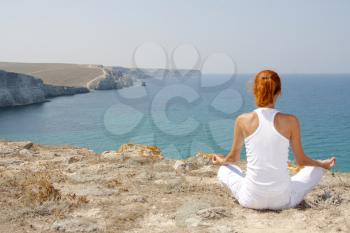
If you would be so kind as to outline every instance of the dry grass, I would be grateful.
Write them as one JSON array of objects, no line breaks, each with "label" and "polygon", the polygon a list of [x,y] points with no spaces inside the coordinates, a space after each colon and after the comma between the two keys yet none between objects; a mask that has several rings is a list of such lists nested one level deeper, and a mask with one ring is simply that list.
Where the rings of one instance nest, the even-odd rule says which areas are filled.
[{"label": "dry grass", "polygon": [[34,76],[34,77],[42,79],[46,84],[58,85],[67,86],[84,86],[90,81],[98,76],[102,74],[102,69],[95,65],[89,66],[90,65],[67,64],[33,63],[12,63],[0,62],[0,70],[4,70],[9,72],[13,72],[25,74]]},{"label": "dry grass", "polygon": [[56,201],[62,199],[61,194],[58,189],[55,188],[52,183],[51,178],[49,174],[45,172],[38,172],[34,173],[29,171],[26,175],[23,181],[18,184],[21,190],[20,199],[27,203],[38,203],[42,204],[44,202],[49,200]]},{"label": "dry grass", "polygon": [[119,179],[113,179],[108,181],[105,183],[105,186],[108,188],[114,188],[123,184],[122,183]]},{"label": "dry grass", "polygon": [[64,198],[65,200],[69,202],[71,208],[74,207],[78,207],[82,205],[82,204],[86,204],[90,202],[89,201],[86,196],[78,196],[74,193],[71,193],[67,195]]},{"label": "dry grass", "polygon": [[11,173],[6,173],[4,172],[0,173],[0,184],[3,190],[1,191],[14,192],[19,201],[26,206],[41,205],[45,202],[51,201],[56,202],[66,202],[70,208],[78,207],[89,202],[86,196],[78,196],[74,193],[70,193],[66,195],[62,195],[59,189],[55,188],[52,181],[51,175],[47,172],[42,171],[36,172],[30,170],[26,170],[17,174]]}]

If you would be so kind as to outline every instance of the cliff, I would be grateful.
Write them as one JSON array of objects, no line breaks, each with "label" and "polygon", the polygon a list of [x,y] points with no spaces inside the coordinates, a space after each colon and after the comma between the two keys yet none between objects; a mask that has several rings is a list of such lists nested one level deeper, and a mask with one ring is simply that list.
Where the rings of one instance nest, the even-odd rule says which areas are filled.
[{"label": "cliff", "polygon": [[[96,90],[101,90],[118,89],[132,85],[132,79],[126,76],[119,75],[112,72],[112,68],[108,68],[101,65],[68,64],[52,63],[22,63],[0,62],[0,70],[28,75],[43,81],[45,85],[65,87],[73,87],[78,88],[85,87]],[[74,89],[68,88],[60,88],[58,92],[69,92]],[[129,70],[128,68],[124,68],[125,70]]]},{"label": "cliff", "polygon": [[11,72],[1,71],[0,69],[0,107],[16,106],[21,105],[26,105],[36,103],[44,102],[48,98],[67,95],[72,95],[80,93],[85,93],[89,91],[87,88],[81,87],[67,87],[50,85],[44,84],[42,80],[33,77],[28,75],[15,73]]},{"label": "cliff", "polygon": [[92,80],[88,82],[86,86],[90,89],[99,90],[105,90],[120,89],[124,87],[129,87],[133,85],[133,80],[128,74],[128,70],[130,69],[124,68],[119,70],[119,69],[108,68],[102,67],[102,75],[99,76]]},{"label": "cliff", "polygon": [[51,85],[58,86],[81,87],[85,87],[88,82],[93,79],[101,75],[102,75],[102,67],[98,65],[91,65],[71,64],[49,63],[22,63],[0,62],[0,70],[4,70],[4,71],[24,74],[32,76],[35,78],[40,79],[46,84]]},{"label": "cliff", "polygon": [[185,74],[192,77],[201,75],[200,71],[196,70],[180,70],[158,69],[140,69],[136,68],[114,67],[107,67],[99,66],[102,70],[102,74],[94,79],[88,82],[87,85],[88,89],[101,90],[120,89],[124,87],[128,87],[141,80],[157,77],[183,77]]},{"label": "cliff", "polygon": [[87,93],[90,91],[86,88],[84,87],[72,87],[60,86],[48,85],[44,84],[45,96],[47,98],[49,98],[61,96],[66,96],[78,94]]},{"label": "cliff", "polygon": [[[96,65],[90,64],[86,65],[82,64],[71,64],[49,63],[22,63],[0,62],[0,70],[28,75],[38,79],[42,80],[45,85],[55,86],[80,88],[80,91],[85,92],[81,87],[86,87],[92,90],[105,90],[118,89],[131,86],[142,80],[155,77],[160,78],[178,76],[197,76],[201,74],[199,70],[185,70],[155,69],[128,68],[117,66],[106,67],[102,65]],[[58,92],[74,93],[78,89],[64,88],[60,88]]]},{"label": "cliff", "polygon": [[[218,183],[216,176],[218,167],[211,165],[210,154],[200,153],[186,160],[168,160],[162,157],[162,153],[157,147],[131,144],[121,146],[119,150],[98,154],[86,149],[67,146],[55,146],[39,145],[28,142],[18,142],[0,141],[0,232],[142,232],[265,232],[350,232],[350,198],[350,173],[326,173],[322,181],[306,198],[304,203],[295,208],[281,211],[259,211],[243,208],[234,200],[227,190]],[[241,167],[245,168],[245,163],[241,162]]]},{"label": "cliff", "polygon": [[14,73],[9,73],[4,71],[0,71],[0,107],[12,106],[17,105],[23,105],[42,102],[46,101],[44,86],[42,81],[34,78],[30,76]]}]

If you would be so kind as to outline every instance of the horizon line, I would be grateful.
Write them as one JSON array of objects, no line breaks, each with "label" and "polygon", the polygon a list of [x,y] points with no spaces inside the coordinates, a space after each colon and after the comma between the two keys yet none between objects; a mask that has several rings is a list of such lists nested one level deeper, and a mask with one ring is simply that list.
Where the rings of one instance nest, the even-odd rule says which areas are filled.
[{"label": "horizon line", "polygon": [[[4,61],[0,61],[0,65],[1,63],[18,64],[40,64],[47,65],[51,64],[70,65],[91,65],[107,67],[118,67],[132,69],[155,69],[172,70],[176,70],[197,71],[202,71],[199,69],[174,68],[162,68],[152,67],[148,68],[140,67],[135,67],[119,65],[106,65],[102,64],[84,63],[78,63],[56,62],[22,62]],[[279,74],[286,75],[350,75],[350,71],[348,72],[321,72],[323,73],[315,72],[278,72]],[[219,72],[201,73],[207,75],[227,75],[231,73]],[[251,72],[238,72],[234,74],[231,75],[254,75],[257,73]]]}]

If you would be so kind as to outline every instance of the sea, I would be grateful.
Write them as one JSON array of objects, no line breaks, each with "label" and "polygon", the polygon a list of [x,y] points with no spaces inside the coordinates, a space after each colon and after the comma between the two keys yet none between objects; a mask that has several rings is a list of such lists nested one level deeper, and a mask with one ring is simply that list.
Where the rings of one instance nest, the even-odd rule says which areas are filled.
[{"label": "sea", "polygon": [[[166,157],[172,159],[183,159],[201,152],[227,154],[231,148],[235,118],[240,114],[254,110],[255,106],[252,90],[253,76],[248,74],[230,75],[223,74],[185,75],[177,77],[155,77],[144,80],[144,84],[138,83],[132,87],[117,90],[95,91],[85,94],[53,98],[44,103],[0,109],[0,139],[17,140],[28,140],[42,144],[65,144],[88,148],[97,152],[116,150],[124,143],[139,143],[159,146]],[[302,142],[306,154],[315,159],[323,159],[333,156],[337,157],[336,171],[350,172],[350,74],[282,74],[282,95],[279,99],[276,108],[282,112],[296,115],[301,122]],[[243,146],[241,156],[245,160],[245,150]],[[293,160],[293,154],[290,149],[290,160]]]}]

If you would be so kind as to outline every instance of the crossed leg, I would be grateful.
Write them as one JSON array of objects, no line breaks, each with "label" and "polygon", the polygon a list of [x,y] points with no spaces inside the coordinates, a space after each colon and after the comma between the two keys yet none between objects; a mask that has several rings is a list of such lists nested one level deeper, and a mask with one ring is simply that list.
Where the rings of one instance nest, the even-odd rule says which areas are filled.
[{"label": "crossed leg", "polygon": [[219,168],[217,177],[220,182],[226,187],[230,190],[234,197],[238,200],[238,195],[240,188],[241,188],[244,177],[242,170],[237,166],[233,164],[229,164],[231,165],[223,165]]},{"label": "crossed leg", "polygon": [[298,205],[304,198],[320,181],[326,170],[325,169],[320,167],[307,166],[302,169],[295,175],[291,177],[291,198],[289,207],[294,207]]}]

